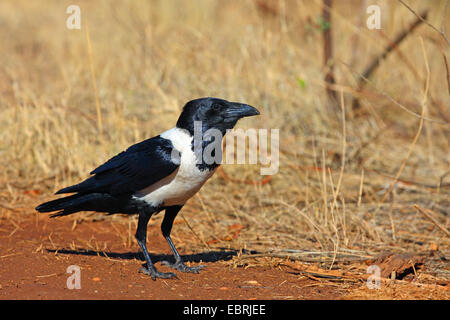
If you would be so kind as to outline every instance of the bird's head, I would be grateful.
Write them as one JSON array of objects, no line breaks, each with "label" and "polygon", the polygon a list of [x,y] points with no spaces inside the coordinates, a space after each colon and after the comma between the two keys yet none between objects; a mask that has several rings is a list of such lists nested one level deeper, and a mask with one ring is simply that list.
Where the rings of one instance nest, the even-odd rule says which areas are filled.
[{"label": "bird's head", "polygon": [[188,130],[193,135],[195,122],[201,122],[203,132],[209,129],[219,129],[224,135],[227,129],[232,129],[240,118],[259,115],[259,111],[255,108],[249,105],[235,102],[231,102],[221,99],[208,97],[192,100],[185,105],[177,123],[177,127]]}]

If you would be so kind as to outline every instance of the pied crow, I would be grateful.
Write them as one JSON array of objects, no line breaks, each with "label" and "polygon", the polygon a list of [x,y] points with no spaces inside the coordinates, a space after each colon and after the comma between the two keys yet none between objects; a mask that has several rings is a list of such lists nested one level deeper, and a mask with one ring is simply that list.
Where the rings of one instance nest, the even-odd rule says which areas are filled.
[{"label": "pied crow", "polygon": [[[198,273],[203,266],[189,267],[184,264],[171,239],[170,235],[174,219],[187,200],[193,196],[212,175],[221,161],[204,161],[202,152],[214,141],[220,143],[227,130],[232,129],[240,118],[259,114],[258,110],[251,106],[216,98],[207,97],[189,101],[184,107],[175,127],[154,137],[133,145],[110,159],[91,172],[91,177],[78,184],[61,189],[56,194],[75,193],[69,196],[44,203],[35,208],[40,212],[56,212],[51,217],[65,216],[80,211],[94,211],[107,213],[138,214],[138,223],[135,237],[144,254],[146,266],[140,270],[153,278],[172,278],[177,276],[171,272],[159,272],[152,263],[146,245],[147,225],[152,215],[165,209],[165,213],[161,226],[161,230],[175,257],[175,263],[162,262],[166,265],[182,272],[191,272]],[[203,134],[214,129],[220,133],[219,138],[204,139]],[[196,130],[200,130],[200,145],[196,135]]]}]

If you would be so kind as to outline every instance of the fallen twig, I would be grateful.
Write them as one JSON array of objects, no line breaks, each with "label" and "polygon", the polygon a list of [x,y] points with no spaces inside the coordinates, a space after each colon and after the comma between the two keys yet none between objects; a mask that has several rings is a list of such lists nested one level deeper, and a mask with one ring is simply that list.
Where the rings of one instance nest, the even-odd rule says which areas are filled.
[{"label": "fallen twig", "polygon": [[413,207],[423,215],[434,224],[449,237],[450,237],[450,232],[435,219],[430,215],[422,209],[416,204],[415,203]]}]

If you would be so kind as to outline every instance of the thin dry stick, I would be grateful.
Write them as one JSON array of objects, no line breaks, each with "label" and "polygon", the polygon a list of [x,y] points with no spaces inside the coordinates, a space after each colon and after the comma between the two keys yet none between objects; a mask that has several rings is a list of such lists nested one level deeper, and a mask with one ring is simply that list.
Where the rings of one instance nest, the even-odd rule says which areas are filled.
[{"label": "thin dry stick", "polygon": [[338,195],[337,190],[334,186],[333,178],[332,177],[331,170],[328,166],[328,175],[329,173],[331,191],[332,191],[333,202],[330,206],[330,210],[333,224],[335,224],[337,223],[337,219],[335,219],[334,211],[335,207],[337,212],[338,209],[337,204],[337,199]]},{"label": "thin dry stick", "polygon": [[380,208],[380,204],[384,203],[384,202],[391,192],[397,183],[400,176],[414,148],[422,130],[424,119],[424,113],[426,109],[427,98],[428,94],[430,79],[430,72],[427,59],[426,54],[423,43],[423,39],[421,37],[421,43],[425,61],[426,69],[427,74],[425,88],[423,97],[422,108],[421,118],[418,130],[411,144],[407,154],[400,167],[397,173],[388,190],[384,195],[375,213],[376,214]]},{"label": "thin dry stick", "polygon": [[338,231],[336,226],[338,222],[337,223],[337,219],[335,219],[334,211],[333,209],[335,205],[337,211],[337,205],[336,200],[338,195],[336,190],[334,187],[334,185],[332,177],[330,168],[328,168],[328,172],[330,177],[330,180],[331,188],[333,196],[333,201],[334,205],[331,206],[331,215],[333,223],[333,227],[335,232],[336,238],[336,242],[332,239],[330,234],[330,238],[333,243],[334,247],[333,253],[333,257],[329,268],[332,269],[333,266],[336,258],[338,247],[339,249],[339,238]]},{"label": "thin dry stick", "polygon": [[[444,27],[444,23],[443,26],[443,30],[440,30],[428,22],[428,21],[418,14],[402,0],[397,0],[401,3],[409,10],[415,15],[424,23],[433,29],[441,35],[448,45],[450,45],[450,43],[448,39],[445,34]],[[444,17],[443,21],[445,21],[445,18],[447,6],[448,1],[445,6],[444,12],[443,15]]]},{"label": "thin dry stick", "polygon": [[[377,69],[381,62],[386,59],[386,58],[394,49],[398,47],[403,40],[410,34],[422,23],[423,19],[421,16],[422,20],[418,19],[411,24],[408,28],[404,30],[396,37],[394,41],[390,42],[383,52],[374,59],[369,65],[363,73],[358,85],[358,91],[362,91],[365,84],[361,79],[370,78],[373,72]],[[360,106],[358,98],[354,99],[352,108],[355,110],[359,108]],[[425,11],[420,15],[426,18],[428,11]]]},{"label": "thin dry stick", "polygon": [[211,253],[212,250],[210,246],[209,246],[207,242],[206,242],[198,236],[191,226],[190,225],[186,219],[182,214],[181,216],[190,230],[196,238],[206,246]]},{"label": "thin dry stick", "polygon": [[395,193],[396,192],[392,193],[392,199],[391,204],[389,210],[389,217],[391,225],[392,233],[392,237],[393,241],[396,241],[396,231],[394,222],[392,214],[395,200]]},{"label": "thin dry stick", "polygon": [[[389,195],[390,194],[397,183],[400,176],[408,160],[422,130],[423,124],[423,117],[420,121],[418,130],[411,144],[407,154],[405,158],[404,158],[398,171],[395,177],[386,193],[384,195],[380,203],[379,204],[378,208],[375,213],[377,213],[379,209],[381,204],[384,203],[384,202]],[[423,106],[422,111],[422,117],[424,112],[425,108]]]},{"label": "thin dry stick", "polygon": [[207,215],[211,222],[211,224],[214,230],[216,223],[217,225],[217,220],[215,218],[208,209],[206,205],[205,205],[201,196],[198,192],[196,195],[199,200],[203,210]]},{"label": "thin dry stick", "polygon": [[450,96],[450,73],[448,64],[446,56],[444,52],[442,51],[441,51],[444,61],[444,62],[446,69],[446,74],[447,82],[448,92]]},{"label": "thin dry stick", "polygon": [[406,107],[397,101],[392,97],[384,92],[380,90],[374,85],[372,81],[371,81],[363,75],[358,72],[357,72],[351,68],[348,64],[340,60],[340,62],[344,65],[352,72],[356,74],[363,79],[363,80],[372,85],[372,86],[375,90],[377,92],[384,97],[392,102],[406,112],[420,119],[421,119],[445,125],[449,125],[449,123],[447,122],[429,118],[414,112],[410,110]]},{"label": "thin dry stick", "polygon": [[362,198],[363,187],[364,177],[364,168],[362,168],[361,173],[360,185],[358,198],[357,207],[359,208],[361,204]]},{"label": "thin dry stick", "polygon": [[101,111],[99,100],[97,87],[96,82],[95,70],[94,68],[92,48],[91,41],[88,24],[87,17],[86,20],[86,34],[88,50],[90,68],[92,81],[94,90],[96,107],[97,119],[98,128],[100,136],[101,143],[104,153],[106,153],[105,150],[105,146],[103,134],[103,129]]},{"label": "thin dry stick", "polygon": [[345,164],[346,158],[346,125],[345,112],[344,97],[342,89],[340,93],[340,100],[342,115],[342,132],[343,136],[342,141],[342,151],[341,164],[341,168],[339,177],[336,189],[336,194],[338,194],[340,190],[341,185],[344,173]]},{"label": "thin dry stick", "polygon": [[325,152],[323,148],[322,150],[322,173],[323,191],[322,189],[323,196],[325,221],[324,225],[327,226],[328,224],[328,206],[327,191],[326,172]]},{"label": "thin dry stick", "polygon": [[[328,70],[325,76],[325,83],[330,84],[334,84],[335,82],[333,63],[332,61],[333,57],[333,40],[331,30],[331,16],[332,0],[323,0],[323,6],[322,13],[324,24],[328,25],[324,27],[323,34],[324,65]],[[334,105],[337,100],[336,92],[331,89],[327,85],[326,90],[330,103]]]},{"label": "thin dry stick", "polygon": [[344,243],[346,245],[348,245],[348,241],[349,241],[347,237],[346,226],[347,226],[346,219],[346,210],[345,199],[344,197],[341,198],[342,206],[343,226],[342,224],[343,229]]},{"label": "thin dry stick", "polygon": [[279,200],[279,203],[286,206],[291,208],[298,212],[302,217],[304,217],[307,222],[314,228],[311,229],[316,229],[319,233],[323,233],[323,230],[310,219],[303,211],[306,208],[303,208],[303,210],[298,209],[296,206],[289,204],[281,200]]},{"label": "thin dry stick", "polygon": [[[334,221],[333,207],[337,209],[337,198],[339,194],[343,178],[346,158],[346,129],[345,112],[344,97],[342,89],[340,95],[340,100],[342,115],[342,136],[343,134],[342,143],[342,147],[341,168],[336,189],[334,189],[331,173],[331,170],[329,169],[330,180],[332,185],[333,199],[333,204],[331,208],[332,216]],[[339,238],[337,228],[336,226],[337,220],[334,225],[336,236],[335,253],[338,249],[339,243]],[[334,264],[336,256],[336,252],[333,257],[333,260],[330,266],[330,270]],[[345,222],[343,224],[341,220],[341,225],[344,227]],[[342,219],[345,221],[345,215]],[[345,234],[345,227],[344,229],[344,236]],[[343,211],[343,215],[345,214]]]},{"label": "thin dry stick", "polygon": [[450,232],[436,220],[430,215],[422,209],[416,204],[415,203],[413,207],[428,219],[434,224],[449,237],[450,237]]}]

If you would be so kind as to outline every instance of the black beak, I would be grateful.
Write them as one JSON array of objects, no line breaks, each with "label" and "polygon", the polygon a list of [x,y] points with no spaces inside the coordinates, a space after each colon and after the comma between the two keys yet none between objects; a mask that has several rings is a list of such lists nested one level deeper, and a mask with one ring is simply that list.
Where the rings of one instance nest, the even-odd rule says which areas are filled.
[{"label": "black beak", "polygon": [[227,117],[240,119],[240,118],[258,115],[260,114],[258,110],[250,105],[232,102],[226,110],[225,112],[226,116]]}]

